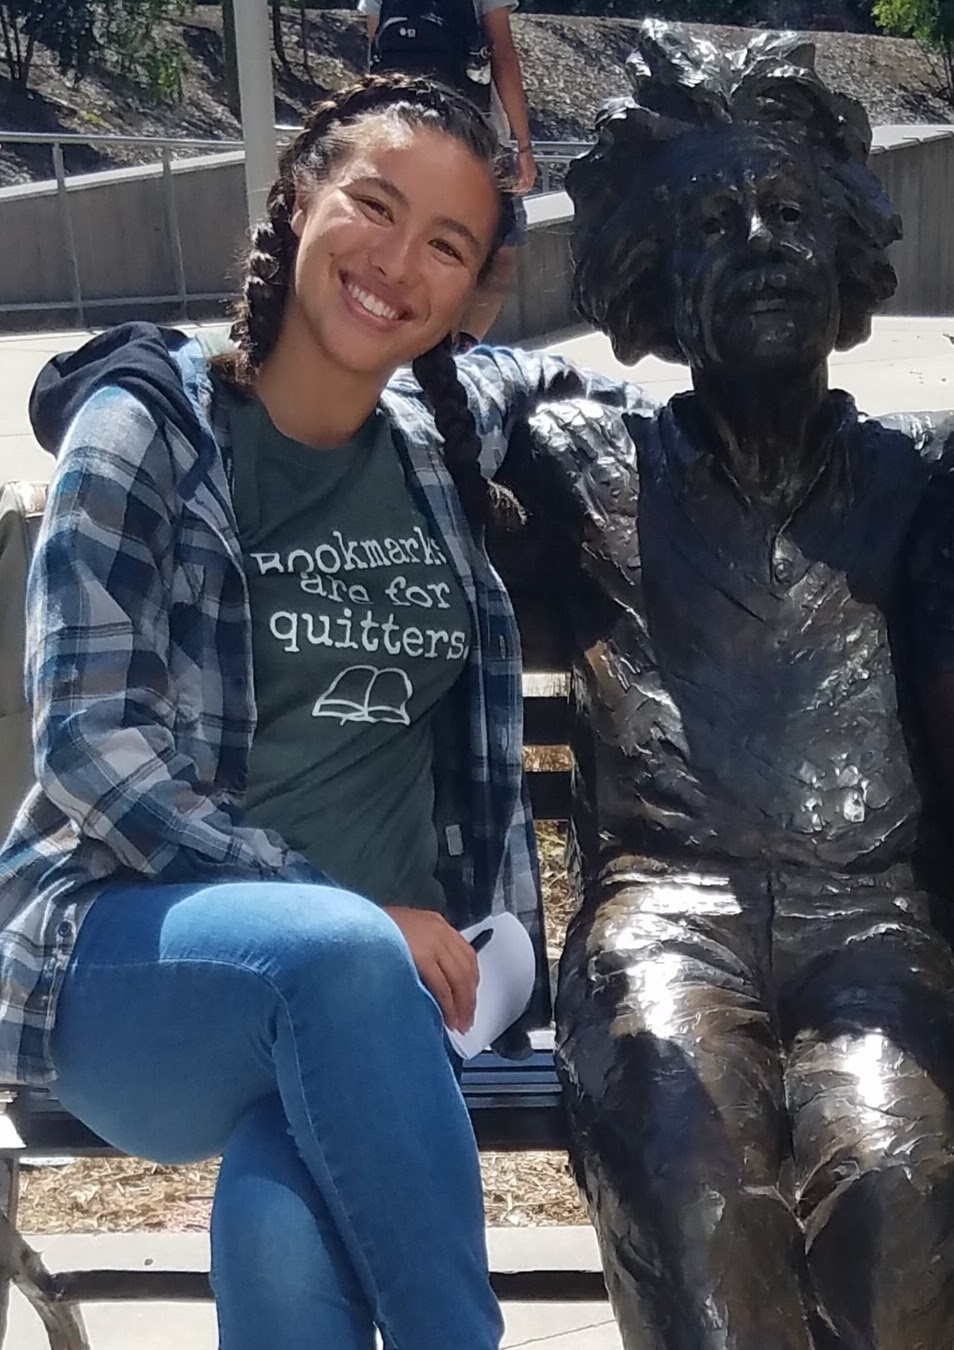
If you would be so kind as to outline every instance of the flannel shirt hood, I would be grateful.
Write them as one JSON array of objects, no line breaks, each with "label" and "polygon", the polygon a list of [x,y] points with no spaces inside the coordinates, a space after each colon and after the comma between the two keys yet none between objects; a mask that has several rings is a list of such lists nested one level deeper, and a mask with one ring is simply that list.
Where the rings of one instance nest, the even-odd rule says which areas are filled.
[{"label": "flannel shirt hood", "polygon": [[120,387],[155,410],[156,419],[175,426],[190,440],[197,441],[206,435],[194,405],[183,388],[182,374],[172,355],[190,341],[184,334],[141,322],[131,322],[99,334],[76,350],[55,356],[42,368],[30,396],[29,414],[33,430],[42,448],[56,456],[76,415],[98,389]]}]

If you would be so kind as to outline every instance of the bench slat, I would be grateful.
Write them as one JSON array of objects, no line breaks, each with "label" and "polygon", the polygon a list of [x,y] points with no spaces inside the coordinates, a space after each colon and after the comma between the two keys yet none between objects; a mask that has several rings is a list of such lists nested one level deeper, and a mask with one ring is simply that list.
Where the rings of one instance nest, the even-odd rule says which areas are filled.
[{"label": "bench slat", "polygon": [[[109,1269],[67,1272],[54,1276],[53,1281],[58,1302],[163,1301],[193,1302],[210,1300],[212,1295],[208,1274],[198,1271],[135,1270],[125,1271]],[[557,1301],[561,1302],[600,1301],[607,1297],[601,1272],[588,1270],[546,1270],[542,1271],[492,1271],[491,1276],[492,1287],[500,1301]]]},{"label": "bench slat", "polygon": [[[567,1131],[559,1093],[528,1094],[524,1099],[502,1095],[495,1100],[467,1101],[479,1149],[486,1151],[517,1151],[526,1149],[566,1151]],[[16,1156],[20,1158],[39,1156],[113,1157],[124,1155],[65,1112],[58,1115],[49,1112],[30,1117],[22,1117],[13,1124],[8,1135],[0,1136],[0,1156]]]},{"label": "bench slat", "polygon": [[[533,1033],[536,1048],[525,1060],[509,1061],[487,1051],[467,1063],[462,1070],[461,1085],[480,1149],[508,1151],[525,1149],[566,1150],[567,1144],[566,1125],[551,1046],[552,1032]],[[24,1157],[50,1155],[119,1156],[119,1152],[63,1109],[50,1092],[26,1089],[16,1094],[0,1118],[0,1156]]]},{"label": "bench slat", "polygon": [[534,818],[539,821],[565,821],[568,817],[570,805],[570,774],[568,770],[535,770],[527,774],[530,797]]},{"label": "bench slat", "polygon": [[569,730],[569,717],[568,706],[565,696],[541,697],[525,696],[523,701],[524,715],[524,742],[527,747],[552,746],[565,746],[568,740]]}]

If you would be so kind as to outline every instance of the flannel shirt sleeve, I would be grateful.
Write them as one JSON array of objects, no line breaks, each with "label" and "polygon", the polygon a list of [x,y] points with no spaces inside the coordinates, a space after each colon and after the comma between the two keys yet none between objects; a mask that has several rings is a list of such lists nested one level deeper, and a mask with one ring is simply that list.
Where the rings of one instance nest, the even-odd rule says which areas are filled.
[{"label": "flannel shirt sleeve", "polygon": [[168,444],[143,405],[123,391],[108,389],[95,394],[81,411],[68,434],[52,487],[27,588],[27,690],[32,704],[36,777],[43,791],[83,836],[105,843],[124,866],[148,878],[171,883],[235,877],[327,882],[326,878],[272,832],[243,825],[240,813],[209,783],[200,781],[196,764],[180,750],[175,737],[176,694],[168,663],[176,532],[174,515],[178,498]]},{"label": "flannel shirt sleeve", "polygon": [[573,367],[562,358],[528,351],[478,348],[458,361],[458,374],[465,386],[481,442],[481,466],[486,476],[496,478],[514,490],[521,503],[532,512],[544,512],[549,518],[576,521],[582,509],[578,498],[592,470],[609,448],[625,456],[632,450],[632,419],[654,415],[659,403],[637,385]]},{"label": "flannel shirt sleeve", "polygon": [[629,414],[647,415],[657,411],[658,402],[638,385],[574,367],[561,357],[516,349],[478,347],[457,361],[458,374],[464,386],[481,442],[481,464],[487,476],[494,476],[507,458],[514,432],[542,405],[571,403],[599,408],[618,417]]}]

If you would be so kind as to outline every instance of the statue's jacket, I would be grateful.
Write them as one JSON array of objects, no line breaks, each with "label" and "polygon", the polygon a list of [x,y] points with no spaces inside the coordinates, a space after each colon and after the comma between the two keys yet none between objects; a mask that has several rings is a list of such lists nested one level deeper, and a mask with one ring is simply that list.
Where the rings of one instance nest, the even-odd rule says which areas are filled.
[{"label": "statue's jacket", "polygon": [[940,415],[866,419],[844,392],[829,394],[830,432],[819,470],[788,517],[746,496],[718,459],[693,436],[695,395],[679,395],[664,407],[623,410],[580,397],[542,404],[512,441],[507,480],[548,533],[558,521],[574,555],[565,575],[575,776],[574,835],[584,885],[603,882],[651,859],[678,870],[750,873],[757,884],[779,875],[838,878],[839,890],[855,880],[909,890],[943,867],[945,829],[916,706],[919,683],[954,665],[954,464],[947,421]]}]

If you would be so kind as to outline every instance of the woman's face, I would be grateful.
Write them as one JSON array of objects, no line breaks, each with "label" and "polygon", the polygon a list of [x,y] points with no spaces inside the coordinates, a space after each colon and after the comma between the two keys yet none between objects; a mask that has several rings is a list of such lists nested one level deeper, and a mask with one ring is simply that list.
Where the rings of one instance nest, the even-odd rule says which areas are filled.
[{"label": "woman's face", "polygon": [[299,241],[286,321],[302,329],[326,359],[351,374],[384,374],[430,349],[456,327],[491,249],[499,221],[500,201],[490,170],[454,137],[434,129],[404,130],[381,121],[362,129],[362,146],[345,155],[327,179],[299,198],[290,224]]}]

